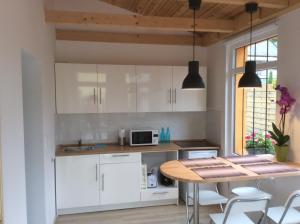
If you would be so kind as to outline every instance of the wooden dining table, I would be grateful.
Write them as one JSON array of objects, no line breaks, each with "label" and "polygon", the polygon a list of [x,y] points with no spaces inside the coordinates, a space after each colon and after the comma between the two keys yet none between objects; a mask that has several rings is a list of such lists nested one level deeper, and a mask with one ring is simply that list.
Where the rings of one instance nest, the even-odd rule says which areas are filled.
[{"label": "wooden dining table", "polygon": [[219,183],[239,182],[243,181],[283,177],[300,176],[300,164],[290,162],[280,163],[276,161],[272,155],[261,155],[259,156],[247,156],[225,157],[220,157],[205,159],[175,160],[166,162],[160,166],[160,172],[168,178],[179,181],[193,184],[193,224],[199,224],[199,188],[198,184]]}]

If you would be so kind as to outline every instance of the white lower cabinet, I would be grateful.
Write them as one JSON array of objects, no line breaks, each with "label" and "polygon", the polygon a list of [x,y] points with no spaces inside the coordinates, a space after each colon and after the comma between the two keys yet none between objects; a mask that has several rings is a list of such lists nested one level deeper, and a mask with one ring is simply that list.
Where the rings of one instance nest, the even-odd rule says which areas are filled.
[{"label": "white lower cabinet", "polygon": [[121,163],[119,164],[105,164],[100,166],[101,186],[100,197],[100,201],[101,205],[109,205],[127,203],[136,202],[140,202],[141,180],[141,163]]},{"label": "white lower cabinet", "polygon": [[153,205],[153,201],[157,201],[157,205],[175,203],[178,198],[178,189],[177,184],[173,187],[167,187],[161,186],[151,189],[141,189],[142,175],[142,153],[121,153],[94,155],[66,156],[56,158],[56,190],[58,214],[70,214],[80,212],[88,212],[127,208],[137,207],[140,205],[145,206],[148,201],[149,205]]},{"label": "white lower cabinet", "polygon": [[56,182],[57,208],[62,209],[84,207],[95,206],[99,205],[99,198],[100,194],[99,189],[100,184],[99,179],[99,155],[86,155],[82,156],[76,156],[56,157]]}]

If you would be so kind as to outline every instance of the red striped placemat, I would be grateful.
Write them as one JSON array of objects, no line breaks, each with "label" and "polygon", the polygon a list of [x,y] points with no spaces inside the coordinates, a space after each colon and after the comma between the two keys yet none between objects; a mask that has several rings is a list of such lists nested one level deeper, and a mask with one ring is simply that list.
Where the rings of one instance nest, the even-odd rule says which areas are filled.
[{"label": "red striped placemat", "polygon": [[202,178],[204,179],[223,178],[231,177],[246,176],[247,174],[241,172],[230,166],[220,166],[219,167],[215,167],[199,168],[190,169],[192,170],[196,173]]},{"label": "red striped placemat", "polygon": [[262,174],[279,173],[297,172],[298,170],[287,165],[273,162],[274,163],[262,164],[255,164],[243,165],[243,167],[255,173],[260,175]]},{"label": "red striped placemat", "polygon": [[264,158],[262,158],[258,156],[237,156],[235,157],[226,157],[225,159],[237,165],[251,164],[258,163],[272,163],[272,161]]},{"label": "red striped placemat", "polygon": [[220,161],[215,158],[209,158],[207,159],[196,159],[180,160],[181,163],[188,168],[192,168],[199,167],[199,168],[203,167],[218,166],[222,166],[227,165],[224,162]]}]

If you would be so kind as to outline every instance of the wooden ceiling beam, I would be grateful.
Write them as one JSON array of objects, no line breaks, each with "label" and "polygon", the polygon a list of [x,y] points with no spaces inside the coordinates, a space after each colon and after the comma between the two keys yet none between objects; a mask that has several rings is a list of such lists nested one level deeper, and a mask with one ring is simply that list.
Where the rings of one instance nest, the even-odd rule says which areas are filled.
[{"label": "wooden ceiling beam", "polygon": [[[97,13],[85,12],[63,11],[46,10],[45,14],[45,18],[46,22],[56,24],[101,25],[123,27],[148,28],[161,30],[184,31],[193,31],[193,19],[191,18],[160,17],[152,16],[128,15],[113,14]],[[234,29],[234,24],[232,20],[220,19],[196,19],[196,28],[195,28],[197,32],[208,32],[231,33]]]},{"label": "wooden ceiling beam", "polygon": [[[226,38],[233,36],[242,32],[250,28],[249,14],[247,13],[243,13],[235,18],[234,19],[235,28],[234,32],[226,34],[218,33],[212,33],[206,34],[202,36],[202,43],[204,46],[208,46],[212,44],[216,43]],[[281,10],[277,9],[272,9],[260,8],[257,13],[254,14],[253,21],[253,25],[255,26],[260,25],[267,22],[275,19],[282,15],[286,14],[296,9],[300,8],[300,0],[290,0],[290,5],[286,8]]]},{"label": "wooden ceiling beam", "polygon": [[[281,9],[285,8],[289,6],[289,1],[287,0],[255,0],[255,2],[257,2],[259,6],[260,7],[277,9]],[[251,2],[251,0],[202,0],[203,3],[212,3],[219,4],[236,5],[244,5],[249,2]],[[187,2],[187,0],[181,0],[179,1]]]},{"label": "wooden ceiling beam", "polygon": [[[77,41],[100,42],[125,43],[151,44],[174,45],[193,45],[193,40],[192,36],[174,35],[167,35],[145,34],[141,34],[119,33],[113,33],[93,31],[89,31],[67,30],[56,30],[56,39],[59,40]],[[196,39],[196,45],[200,46],[201,40],[198,36]]]}]

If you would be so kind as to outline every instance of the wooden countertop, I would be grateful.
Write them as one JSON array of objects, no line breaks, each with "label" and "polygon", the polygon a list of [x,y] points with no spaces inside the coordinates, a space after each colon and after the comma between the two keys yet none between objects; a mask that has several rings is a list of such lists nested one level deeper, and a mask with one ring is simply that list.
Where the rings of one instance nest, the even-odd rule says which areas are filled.
[{"label": "wooden countertop", "polygon": [[[165,163],[160,166],[160,170],[163,175],[172,179],[184,182],[199,183],[218,183],[223,182],[242,181],[262,179],[282,177],[300,176],[300,169],[300,164],[289,162],[282,163],[298,170],[297,172],[280,173],[276,173],[262,174],[260,175],[253,172],[231,162],[221,157],[217,157],[217,159],[225,163],[246,174],[248,174],[244,176],[240,176],[223,178],[219,178],[205,179],[199,176],[198,174],[184,166],[179,160],[169,161]],[[268,155],[262,156],[272,161],[275,157]]]},{"label": "wooden countertop", "polygon": [[[57,146],[56,151],[56,156],[59,157],[65,156],[86,155],[101,154],[122,153],[140,152],[144,153],[159,152],[179,151],[183,151],[184,149],[172,142],[173,143],[164,144],[160,144],[156,146],[140,146],[136,147],[126,146],[120,146],[116,144],[107,144],[103,147],[96,148],[95,150],[83,150],[79,152],[69,152],[71,151],[66,152],[64,151],[64,147],[69,147],[76,146],[78,145],[61,145]],[[219,146],[216,146],[212,147],[211,144],[207,147],[201,147],[196,150],[210,150],[214,149],[215,150],[220,150]],[[190,151],[192,149],[186,149]]]}]

